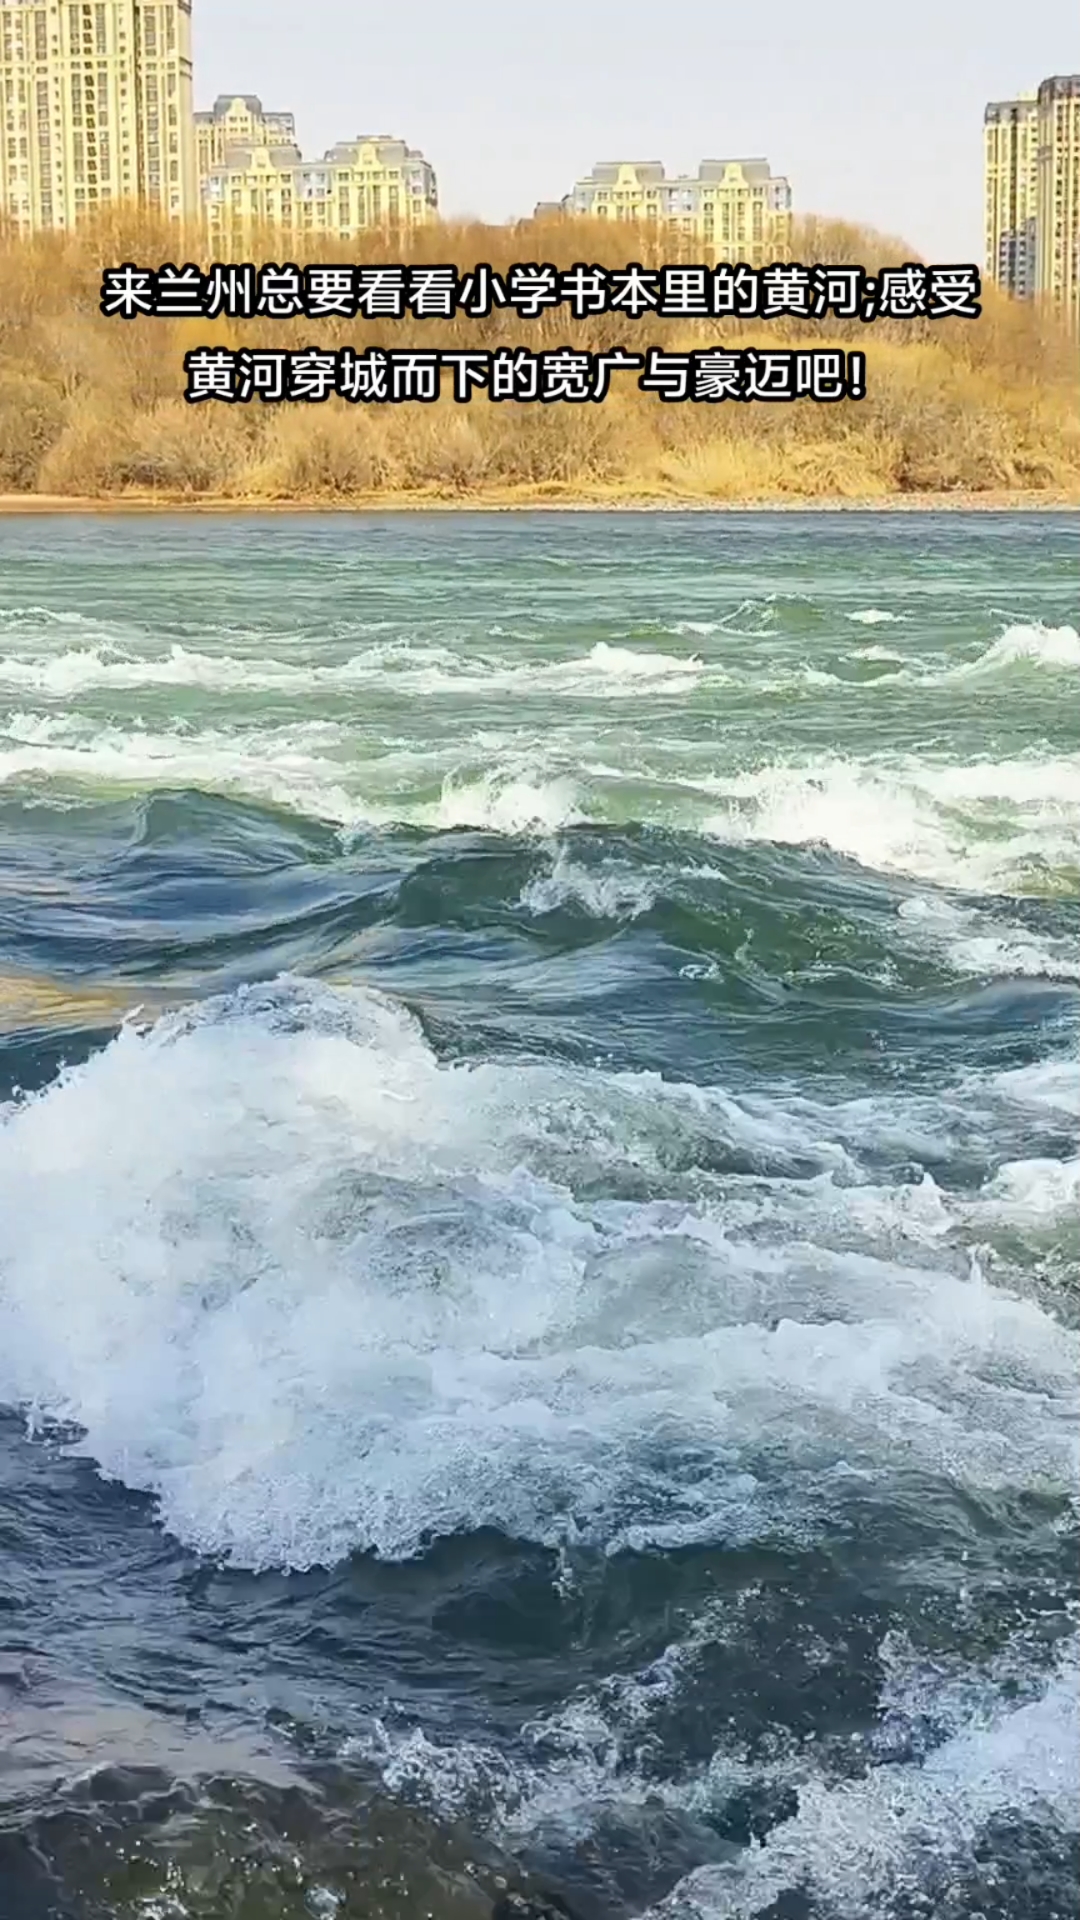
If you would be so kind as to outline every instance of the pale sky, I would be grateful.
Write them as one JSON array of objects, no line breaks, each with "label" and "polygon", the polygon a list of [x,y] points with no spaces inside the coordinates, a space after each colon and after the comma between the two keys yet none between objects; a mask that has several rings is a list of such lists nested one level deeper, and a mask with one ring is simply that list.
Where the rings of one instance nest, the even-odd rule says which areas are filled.
[{"label": "pale sky", "polygon": [[1080,11],[1075,0],[794,0],[727,0],[548,0],[533,8],[492,0],[414,0],[382,6],[337,0],[195,0],[195,105],[207,108],[219,92],[259,94],[268,109],[292,110],[305,156],[362,132],[391,133],[422,149],[437,171],[442,213],[498,221],[529,214],[539,199],[558,199],[600,159],[658,159],[672,172],[695,171],[701,158],[764,156],[791,180],[796,211],[844,217],[901,237],[938,262],[981,260],[982,111],[987,100],[1011,96],[1050,75],[1080,71]]}]

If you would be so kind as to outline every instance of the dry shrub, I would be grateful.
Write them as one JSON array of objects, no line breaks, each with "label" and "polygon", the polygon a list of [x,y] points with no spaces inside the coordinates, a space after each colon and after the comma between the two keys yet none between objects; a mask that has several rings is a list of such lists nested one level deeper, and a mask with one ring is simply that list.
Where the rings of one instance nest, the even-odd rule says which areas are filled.
[{"label": "dry shrub", "polygon": [[36,491],[49,495],[71,495],[95,498],[105,496],[116,489],[116,473],[128,450],[128,422],[111,413],[105,399],[95,396],[85,400],[75,399],[69,403],[63,431],[45,455],[38,469]]},{"label": "dry shrub", "polygon": [[382,438],[390,471],[397,475],[399,484],[407,489],[430,490],[439,495],[467,494],[483,484],[489,474],[484,432],[477,426],[478,408],[474,401],[465,411],[444,402],[412,408],[394,407],[382,421]]},{"label": "dry shrub", "polygon": [[658,462],[658,474],[674,494],[727,501],[768,499],[778,491],[778,474],[782,469],[775,446],[735,442],[722,435],[714,434],[678,452],[666,454]]},{"label": "dry shrub", "polygon": [[43,459],[64,431],[65,411],[63,399],[56,389],[29,370],[9,367],[0,377],[0,491],[32,491]]},{"label": "dry shrub", "polygon": [[1024,442],[1023,426],[994,382],[977,376],[936,342],[881,354],[861,425],[874,428],[892,445],[892,486],[898,491],[936,491],[1005,489],[1025,485],[1019,470]]},{"label": "dry shrub", "polygon": [[[274,408],[260,423],[264,429],[253,446],[249,463],[241,468],[226,491],[252,499],[299,500],[346,497],[375,491],[389,482],[392,476],[375,434],[362,416],[327,404],[300,412]],[[234,425],[235,415],[227,415],[229,426]]]},{"label": "dry shrub", "polygon": [[[4,295],[0,333],[0,488],[85,495],[128,491],[254,499],[366,499],[379,492],[464,498],[529,493],[734,499],[876,497],[890,491],[1019,488],[1080,490],[1080,389],[1076,347],[1046,314],[987,289],[984,314],[977,322],[883,321],[852,333],[850,321],[729,323],[599,315],[579,322],[560,309],[529,322],[501,308],[483,320],[373,322],[105,320],[99,310],[101,267],[105,263],[207,260],[202,240],[128,206],[76,234],[0,240]],[[868,397],[835,405],[671,405],[639,392],[633,374],[616,373],[604,404],[494,404],[478,391],[468,406],[233,405],[184,403],[182,357],[191,346],[414,346],[688,350],[709,346],[809,345],[823,340],[867,352]],[[320,243],[318,259],[455,263],[463,271],[481,260],[504,272],[514,261],[619,265],[689,258],[688,243],[650,229],[553,219],[504,227],[438,225],[406,235],[371,234],[353,247]],[[835,221],[807,219],[797,222],[791,256],[807,263],[897,265],[916,257],[909,246]],[[286,262],[291,249],[270,232],[231,250],[235,256]]]},{"label": "dry shrub", "polygon": [[115,454],[111,468],[111,482],[117,489],[200,495],[226,492],[237,468],[239,448],[224,424],[202,408],[193,408],[182,400],[169,399],[132,419],[127,447]]},{"label": "dry shrub", "polygon": [[882,443],[862,434],[852,433],[814,441],[792,440],[784,450],[783,464],[777,480],[778,491],[785,495],[799,497],[832,497],[849,500],[881,496],[893,490],[893,476],[884,468]]},{"label": "dry shrub", "polygon": [[542,406],[528,403],[503,403],[489,405],[489,418],[485,423],[492,476],[504,484],[522,486],[576,483],[631,482],[641,474],[641,457],[631,459],[633,445],[629,422],[608,402]]}]

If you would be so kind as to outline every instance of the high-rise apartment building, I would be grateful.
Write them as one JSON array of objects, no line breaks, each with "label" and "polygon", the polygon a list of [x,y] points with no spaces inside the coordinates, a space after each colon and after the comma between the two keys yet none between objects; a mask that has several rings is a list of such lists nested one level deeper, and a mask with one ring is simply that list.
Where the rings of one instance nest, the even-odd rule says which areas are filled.
[{"label": "high-rise apartment building", "polygon": [[[661,162],[605,162],[596,164],[591,175],[577,182],[571,193],[559,204],[566,213],[652,225],[691,237],[702,251],[715,257],[760,265],[787,255],[790,240],[792,196],[788,179],[773,175],[765,159],[703,160],[696,176],[668,177]],[[537,212],[552,211],[547,205]]]},{"label": "high-rise apartment building", "polygon": [[1073,332],[1080,334],[1080,75],[1048,77],[1035,91],[986,106],[984,117],[984,175],[985,261],[987,276],[1018,297],[1037,297],[1055,308]]},{"label": "high-rise apartment building", "polygon": [[1050,77],[1041,83],[1037,96],[1038,186],[1036,292],[1053,305],[1073,332],[1080,335],[1080,75]]},{"label": "high-rise apartment building", "polygon": [[212,110],[195,112],[196,162],[200,181],[205,180],[212,168],[223,164],[228,150],[236,148],[267,148],[296,145],[295,119],[291,113],[265,111],[259,96],[222,94],[215,99]]},{"label": "high-rise apartment building", "polygon": [[174,217],[193,216],[198,206],[192,103],[191,3],[183,0],[0,0],[0,215],[23,234],[45,228],[69,229],[86,215],[125,201],[140,200]]},{"label": "high-rise apartment building", "polygon": [[1032,90],[1011,100],[987,104],[984,115],[984,258],[987,277],[1015,296],[1028,297],[1035,293],[1038,168],[1038,111],[1036,94]]},{"label": "high-rise apartment building", "polygon": [[295,145],[276,144],[228,149],[221,163],[210,167],[201,185],[210,242],[219,253],[241,254],[252,234],[269,227],[298,248],[317,238],[347,240],[367,230],[392,230],[424,224],[437,218],[437,184],[434,170],[420,152],[391,137],[379,135],[337,144],[318,161],[304,160]]}]

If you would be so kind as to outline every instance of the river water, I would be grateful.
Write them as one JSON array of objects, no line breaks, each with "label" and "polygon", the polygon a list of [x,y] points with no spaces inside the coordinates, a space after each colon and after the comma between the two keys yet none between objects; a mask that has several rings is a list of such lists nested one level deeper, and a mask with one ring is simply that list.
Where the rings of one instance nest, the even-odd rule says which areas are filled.
[{"label": "river water", "polygon": [[1073,1920],[1078,1906],[1077,1365],[1080,1354],[1080,650],[1076,518],[1065,515],[440,515],[0,521],[0,1916],[13,1920],[485,1920],[508,1888],[586,1920]]}]

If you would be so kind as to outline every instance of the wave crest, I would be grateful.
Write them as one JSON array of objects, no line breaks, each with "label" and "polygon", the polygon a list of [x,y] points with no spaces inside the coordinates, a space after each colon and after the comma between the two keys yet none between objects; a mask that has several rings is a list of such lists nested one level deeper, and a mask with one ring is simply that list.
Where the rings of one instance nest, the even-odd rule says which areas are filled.
[{"label": "wave crest", "polygon": [[[165,1018],[147,1034],[127,1029],[102,1053],[8,1114],[0,1128],[0,1401],[82,1429],[80,1447],[108,1474],[155,1496],[164,1523],[190,1546],[252,1566],[329,1564],[358,1549],[407,1558],[433,1536],[488,1527],[550,1545],[583,1538],[607,1550],[815,1533],[849,1484],[885,1483],[904,1463],[980,1486],[1068,1482],[1076,1453],[1067,1422],[1080,1350],[1076,1336],[937,1251],[940,1224],[923,1237],[929,1266],[856,1250],[840,1188],[796,1181],[807,1211],[794,1239],[774,1195],[747,1238],[706,1197],[605,1203],[576,1197],[576,1181],[653,1166],[659,1191],[671,1195],[670,1156],[715,1164],[723,1139],[766,1170],[801,1156],[858,1180],[851,1153],[823,1115],[660,1081],[549,1067],[439,1065],[411,1015],[376,994],[284,982]],[[891,1202],[885,1190],[870,1215],[875,1240]],[[862,1112],[850,1116],[851,1142],[869,1131]]]}]

